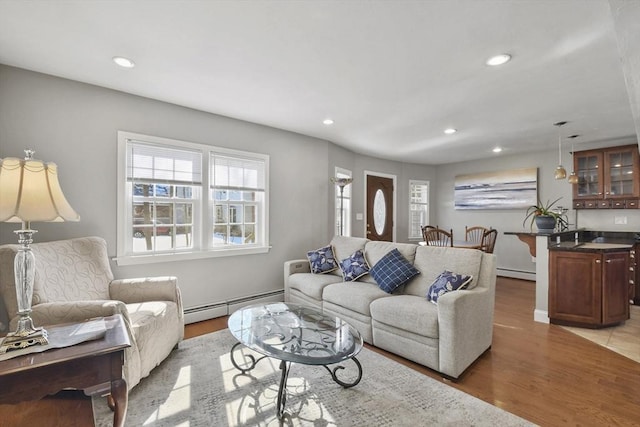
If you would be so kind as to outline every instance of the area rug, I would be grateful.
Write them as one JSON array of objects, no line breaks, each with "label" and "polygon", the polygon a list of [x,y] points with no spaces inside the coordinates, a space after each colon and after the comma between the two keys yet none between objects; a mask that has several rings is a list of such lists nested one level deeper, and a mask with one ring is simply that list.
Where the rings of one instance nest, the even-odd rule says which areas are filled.
[{"label": "area rug", "polygon": [[[285,426],[528,426],[532,424],[512,414],[421,374],[405,366],[365,348],[357,356],[363,367],[363,379],[353,388],[345,389],[334,382],[323,367],[293,364],[290,371],[287,391],[286,414],[281,422],[276,417],[276,398],[280,376],[278,360],[262,359],[252,371],[242,375],[231,363],[229,352],[236,341],[226,328],[217,332],[186,340],[158,367],[130,392],[126,426],[182,427]],[[112,414],[106,404],[106,398],[96,398],[92,400],[96,427],[112,426]],[[351,366],[346,362],[344,372],[349,372]]]}]

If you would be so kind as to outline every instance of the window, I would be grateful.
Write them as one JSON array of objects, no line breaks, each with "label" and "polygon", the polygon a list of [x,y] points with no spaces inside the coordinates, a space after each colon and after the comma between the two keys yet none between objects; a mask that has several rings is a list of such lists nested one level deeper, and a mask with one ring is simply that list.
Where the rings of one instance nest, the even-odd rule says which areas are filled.
[{"label": "window", "polygon": [[267,196],[268,156],[192,143],[118,131],[119,147],[118,244],[118,263],[122,265],[144,262],[160,262],[168,260],[267,252],[268,248]]},{"label": "window", "polygon": [[[335,184],[335,222],[336,226],[334,235],[340,235],[341,223],[343,224],[342,235],[347,236],[351,236],[351,184],[344,186],[342,197],[339,186]],[[352,172],[348,170],[337,167],[335,169],[335,178],[352,178]]]},{"label": "window", "polygon": [[429,181],[424,181],[410,180],[409,185],[409,239],[422,239],[422,235],[421,226],[429,224],[429,211],[428,207],[429,193]]},{"label": "window", "polygon": [[214,247],[219,247],[239,245],[250,245],[262,240],[261,235],[265,229],[257,221],[262,215],[264,203],[265,183],[264,161],[247,158],[240,158],[219,153],[211,153],[211,160],[212,169],[211,178],[211,199],[213,203],[213,229],[212,242]]}]

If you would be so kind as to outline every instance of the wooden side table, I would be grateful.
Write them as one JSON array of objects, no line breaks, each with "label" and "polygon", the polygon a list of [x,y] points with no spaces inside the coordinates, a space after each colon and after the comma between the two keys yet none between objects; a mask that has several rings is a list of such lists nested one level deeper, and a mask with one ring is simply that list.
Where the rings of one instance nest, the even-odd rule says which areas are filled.
[{"label": "wooden side table", "polygon": [[[66,388],[80,389],[90,394],[103,390],[110,390],[114,408],[114,417],[113,426],[124,427],[128,400],[127,386],[122,373],[124,358],[124,349],[130,346],[129,336],[121,315],[119,314],[104,318],[107,330],[103,338],[78,344],[73,346],[20,356],[0,362],[0,404],[12,404],[24,401],[37,400]],[[54,330],[57,326],[47,326],[48,331]]]}]

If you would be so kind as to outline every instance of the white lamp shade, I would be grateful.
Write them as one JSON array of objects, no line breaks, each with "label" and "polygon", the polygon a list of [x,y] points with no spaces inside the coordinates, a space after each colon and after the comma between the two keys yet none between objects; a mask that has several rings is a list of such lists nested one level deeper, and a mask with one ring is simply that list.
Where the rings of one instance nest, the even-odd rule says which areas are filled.
[{"label": "white lamp shade", "polygon": [[58,180],[56,164],[30,159],[6,158],[0,160],[0,222],[50,222],[79,221],[80,217],[68,203],[63,193]]}]

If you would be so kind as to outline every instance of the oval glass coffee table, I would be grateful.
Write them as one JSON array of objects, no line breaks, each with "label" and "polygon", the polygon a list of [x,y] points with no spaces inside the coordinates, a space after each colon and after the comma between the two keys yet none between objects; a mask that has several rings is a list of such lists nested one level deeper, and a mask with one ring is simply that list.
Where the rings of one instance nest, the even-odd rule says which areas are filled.
[{"label": "oval glass coffee table", "polygon": [[[259,361],[267,357],[280,360],[281,377],[277,401],[277,416],[282,419],[286,402],[286,385],[291,363],[310,365],[321,365],[330,373],[333,380],[344,388],[356,386],[362,378],[362,367],[356,356],[362,348],[364,342],[359,332],[345,321],[337,317],[325,314],[320,310],[312,307],[290,303],[278,302],[248,306],[235,311],[228,320],[228,326],[231,333],[239,342],[233,346],[230,354],[232,364],[244,374],[254,368]],[[356,380],[342,381],[336,373],[346,368],[340,365],[331,368],[327,365],[338,364],[350,360],[357,366],[357,376]],[[235,352],[242,345],[262,355],[256,359],[252,354],[243,354],[240,363],[236,360]]]}]

